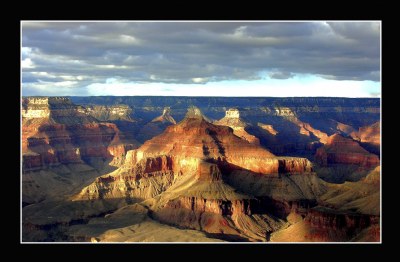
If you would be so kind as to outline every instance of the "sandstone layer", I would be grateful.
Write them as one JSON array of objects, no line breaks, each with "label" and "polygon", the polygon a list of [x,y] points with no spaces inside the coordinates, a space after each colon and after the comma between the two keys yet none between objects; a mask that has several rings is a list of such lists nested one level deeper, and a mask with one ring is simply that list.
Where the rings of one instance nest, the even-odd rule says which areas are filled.
[{"label": "sandstone layer", "polygon": [[250,134],[244,129],[249,125],[243,121],[240,117],[240,113],[238,109],[230,109],[225,112],[226,113],[225,117],[219,120],[214,122],[214,124],[219,125],[228,126],[232,128],[235,135],[241,138],[242,138],[250,143],[258,145],[260,144],[260,142],[258,138]]},{"label": "sandstone layer", "polygon": [[326,166],[334,164],[340,164],[357,165],[362,167],[369,168],[377,166],[380,162],[379,158],[375,155],[370,153],[364,149],[355,141],[349,138],[345,138],[340,135],[336,134],[331,136],[330,136],[325,146],[318,149],[315,157],[317,162],[322,166]]}]

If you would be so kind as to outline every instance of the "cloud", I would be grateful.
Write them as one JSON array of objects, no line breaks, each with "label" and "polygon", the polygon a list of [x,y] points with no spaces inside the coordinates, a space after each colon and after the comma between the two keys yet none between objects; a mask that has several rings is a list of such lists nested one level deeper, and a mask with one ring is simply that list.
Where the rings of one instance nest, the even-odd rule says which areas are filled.
[{"label": "cloud", "polygon": [[39,85],[40,81],[50,83],[69,81],[68,87],[83,91],[91,85],[106,83],[107,79],[114,78],[123,83],[205,84],[211,82],[235,80],[253,81],[260,79],[261,72],[270,72],[269,77],[273,79],[289,79],[298,74],[318,76],[329,80],[380,81],[380,22],[192,22],[22,22],[22,39],[21,60],[23,87]]},{"label": "cloud", "polygon": [[272,72],[268,74],[270,78],[275,79],[288,79],[294,76],[292,73],[288,72]]},{"label": "cloud", "polygon": [[197,78],[192,78],[192,81],[195,83],[206,83],[208,80],[208,78],[196,77]]},{"label": "cloud", "polygon": [[21,65],[22,69],[35,68],[34,64],[30,58],[27,58],[21,61]]}]

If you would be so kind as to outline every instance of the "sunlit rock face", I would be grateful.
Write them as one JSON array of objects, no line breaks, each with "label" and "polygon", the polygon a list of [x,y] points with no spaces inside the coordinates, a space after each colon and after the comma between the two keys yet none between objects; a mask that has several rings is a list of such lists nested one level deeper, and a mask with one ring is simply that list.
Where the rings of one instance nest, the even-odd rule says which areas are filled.
[{"label": "sunlit rock face", "polygon": [[145,143],[142,147],[137,150],[137,154],[139,158],[163,154],[172,155],[177,159],[184,161],[188,158],[195,158],[229,162],[230,164],[256,172],[263,173],[277,173],[279,166],[278,161],[272,153],[264,149],[236,136],[231,128],[224,126],[213,125],[205,119],[198,108],[190,108],[184,120],[177,124],[167,127],[164,133]]},{"label": "sunlit rock face", "polygon": [[350,135],[353,139],[359,141],[361,145],[362,146],[370,152],[376,154],[380,155],[380,149],[381,141],[380,143],[381,138],[380,133],[380,121],[377,122],[371,125],[363,126],[359,128],[358,132],[354,131]]},{"label": "sunlit rock face", "polygon": [[138,146],[134,143],[127,143],[121,139],[121,134],[115,124],[109,123],[100,123],[93,117],[88,114],[83,107],[73,104],[68,98],[60,97],[55,97],[33,98],[29,97],[22,100],[22,141],[23,163],[23,172],[35,170],[54,165],[80,163],[91,158],[114,159],[114,164],[121,163],[122,157],[129,150]]},{"label": "sunlit rock face", "polygon": [[141,198],[154,196],[171,187],[176,180],[183,176],[194,175],[194,180],[213,182],[214,181],[221,181],[221,174],[218,165],[222,164],[226,170],[245,170],[266,175],[282,173],[297,173],[312,172],[312,164],[305,158],[276,158],[273,154],[266,150],[234,135],[232,128],[214,125],[207,121],[198,108],[190,108],[184,120],[177,124],[167,127],[164,133],[146,142],[139,149],[128,151],[124,163],[120,168],[109,175],[98,179],[90,186],[82,190],[76,199],[86,199],[116,197],[132,197]]},{"label": "sunlit rock face", "polygon": [[171,108],[169,107],[165,107],[161,116],[157,117],[150,122],[167,122],[172,124],[176,124],[176,123],[175,119],[171,116]]},{"label": "sunlit rock face", "polygon": [[258,126],[262,128],[262,129],[267,131],[268,132],[272,135],[274,135],[274,136],[278,134],[278,131],[275,130],[272,125],[262,124],[263,123],[258,123]]},{"label": "sunlit rock face", "polygon": [[127,105],[112,105],[108,106],[94,105],[87,105],[84,110],[85,113],[101,121],[110,121],[117,120],[134,121],[131,117],[133,110]]},{"label": "sunlit rock face", "polygon": [[218,121],[214,122],[214,124],[219,125],[228,126],[232,128],[235,135],[247,141],[252,144],[259,145],[260,143],[259,139],[258,138],[250,134],[244,129],[249,125],[243,121],[240,117],[240,113],[238,109],[229,109],[229,110],[226,111],[226,116]]},{"label": "sunlit rock face", "polygon": [[377,145],[380,145],[380,121],[377,122],[369,126],[360,127],[359,130],[359,137],[361,142],[370,143]]},{"label": "sunlit rock face", "polygon": [[349,138],[345,138],[340,135],[336,134],[329,137],[327,144],[317,150],[315,157],[316,161],[320,164],[324,166],[328,166],[332,164],[341,164],[358,165],[364,167],[369,168],[377,166],[380,162],[379,158],[375,155],[370,153],[364,149],[355,141]]}]

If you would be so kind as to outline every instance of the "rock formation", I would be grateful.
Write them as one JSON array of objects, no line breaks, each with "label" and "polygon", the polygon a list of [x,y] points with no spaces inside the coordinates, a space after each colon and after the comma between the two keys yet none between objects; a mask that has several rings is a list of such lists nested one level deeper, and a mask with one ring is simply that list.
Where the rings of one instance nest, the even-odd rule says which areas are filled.
[{"label": "rock formation", "polygon": [[360,141],[364,143],[371,143],[376,145],[380,145],[380,122],[377,122],[370,126],[360,127],[359,129],[359,133]]},{"label": "rock formation", "polygon": [[27,98],[23,99],[22,122],[23,168],[24,172],[40,169],[48,166],[62,164],[81,163],[89,161],[96,158],[108,159],[117,158],[114,162],[119,162],[125,154],[127,150],[134,148],[138,144],[133,141],[124,141],[123,137],[115,124],[109,123],[100,123],[94,118],[86,113],[83,107],[75,105],[67,98],[51,97],[46,98]]},{"label": "rock formation", "polygon": [[347,136],[351,135],[356,130],[351,126],[334,120],[330,120],[332,121],[335,128],[333,131],[335,132],[336,131],[341,133],[339,134],[343,134]]},{"label": "rock formation", "polygon": [[380,229],[379,225],[380,207],[380,188],[379,184],[380,174],[379,166],[373,170],[362,180],[355,182],[346,182],[342,184],[335,184],[325,183],[324,188],[324,192],[318,197],[318,205],[307,210],[299,209],[291,213],[288,217],[289,226],[277,232],[273,233],[270,240],[277,242],[310,242],[317,241],[324,242],[328,241],[333,242],[339,242],[348,241],[375,242],[380,241]]},{"label": "rock formation", "polygon": [[[75,105],[67,98],[23,98],[21,111],[23,156],[22,169],[23,241],[225,241],[380,241],[380,176],[379,159],[362,148],[356,141],[336,135],[327,136],[336,132],[347,136],[351,129],[365,126],[379,115],[375,100],[307,98],[286,99],[258,98],[249,99],[201,98],[166,98],[108,97],[72,98],[85,101],[84,106]],[[329,183],[321,179],[322,169],[349,167],[360,173],[355,179],[337,184]],[[274,152],[291,152],[290,156],[310,156],[322,142],[326,143],[318,151],[317,158],[320,165],[313,165],[307,158],[276,156]],[[183,112],[191,104],[199,104],[215,119],[221,119],[222,125],[217,125],[203,115],[199,108],[190,107],[185,116]],[[140,132],[148,134],[151,139],[143,138],[143,145],[137,149],[134,140]],[[259,138],[263,147],[249,141],[252,136]],[[242,110],[224,110],[238,105]],[[158,133],[150,134],[155,125]],[[367,134],[363,141],[372,141]]]},{"label": "rock formation", "polygon": [[375,123],[374,124],[361,127],[360,127],[358,132],[353,131],[350,135],[352,138],[360,142],[361,146],[362,146],[367,150],[372,153],[379,155],[380,153],[380,142],[381,138],[380,133],[380,121],[379,121]]},{"label": "rock formation", "polygon": [[148,140],[162,133],[168,126],[176,124],[176,123],[175,119],[171,116],[171,111],[170,107],[165,107],[163,110],[162,115],[160,115],[144,125],[138,132],[137,137],[138,141],[143,142],[143,143]]},{"label": "rock formation", "polygon": [[214,124],[219,125],[228,126],[232,128],[234,132],[233,133],[237,136],[253,144],[257,145],[261,144],[258,138],[246,132],[245,128],[249,125],[243,121],[240,117],[240,113],[238,109],[232,109],[232,108],[228,110],[227,109],[225,117],[221,119],[218,121],[214,122]]},{"label": "rock formation", "polygon": [[[119,198],[128,201],[141,201],[152,210],[152,216],[162,222],[183,227],[205,231],[212,234],[232,235],[238,239],[263,240],[268,232],[276,231],[283,223],[281,219],[275,218],[263,209],[263,200],[258,200],[251,196],[240,193],[233,187],[223,181],[223,176],[236,172],[246,172],[255,176],[263,176],[278,179],[278,174],[306,174],[311,174],[315,178],[312,174],[312,165],[307,159],[299,158],[278,158],[266,150],[236,136],[231,128],[212,124],[206,120],[198,108],[190,108],[184,120],[177,124],[167,127],[164,133],[146,142],[140,148],[128,152],[124,165],[112,173],[98,178],[95,182],[81,191],[73,200]],[[305,193],[300,190],[294,199],[303,198]],[[287,185],[293,190],[299,186]]]},{"label": "rock formation", "polygon": [[276,115],[284,117],[295,124],[300,128],[299,133],[303,135],[309,136],[312,134],[318,138],[321,143],[326,143],[328,136],[327,134],[319,130],[312,127],[309,123],[305,123],[298,119],[298,118],[295,112],[293,112],[290,108],[284,107],[275,107],[275,109]]},{"label": "rock formation", "polygon": [[[186,118],[178,124],[167,127],[164,133],[148,141],[136,150],[128,152],[123,166],[106,177],[98,178],[96,186],[102,186],[105,182],[124,181],[124,189],[127,179],[136,185],[136,180],[151,177],[155,179],[161,178],[164,183],[159,189],[149,189],[155,196],[167,187],[171,185],[173,180],[180,174],[191,173],[196,173],[204,161],[221,163],[226,170],[247,170],[258,173],[265,174],[312,172],[312,165],[308,160],[301,158],[278,158],[266,150],[237,137],[229,127],[214,125],[206,121],[200,111],[195,107],[188,111]],[[101,190],[90,189],[82,191],[81,197],[91,199],[94,192],[96,198],[101,198]],[[145,198],[150,196],[142,197],[143,190],[136,194],[132,186],[129,194],[133,194],[132,196]],[[124,190],[118,193],[120,197],[125,196]],[[143,181],[138,184],[144,186]]]},{"label": "rock formation", "polygon": [[[258,138],[262,146],[271,150],[274,154],[307,157],[314,155],[317,148],[332,134],[339,133],[347,136],[351,128],[357,129],[380,120],[380,100],[375,98],[366,99],[348,98],[278,98],[234,98],[212,97],[115,97],[71,97],[75,102],[83,105],[92,104],[105,105],[126,104],[134,110],[134,118],[138,121],[142,119],[138,126],[127,128],[132,131],[134,137],[142,134],[141,144],[153,136],[145,136],[146,132],[138,132],[142,127],[161,114],[164,107],[173,107],[173,117],[178,122],[184,118],[187,108],[192,105],[196,105],[208,116],[213,119],[221,119],[225,114],[226,108],[240,107],[240,116],[244,118],[249,125],[246,129],[246,132]],[[272,126],[278,133],[274,135],[258,126],[258,122]],[[295,123],[296,118],[303,123]],[[363,147],[370,151],[363,143]]]},{"label": "rock formation", "polygon": [[67,98],[51,97],[33,98],[29,97],[22,100],[22,186],[23,190],[22,199],[24,206],[46,200],[63,199],[67,195],[76,193],[76,188],[100,175],[113,169],[113,166],[120,166],[123,162],[127,151],[136,148],[138,144],[135,140],[127,140],[114,123],[100,122],[86,112],[85,108],[74,104]]},{"label": "rock formation", "polygon": [[370,153],[364,149],[355,141],[349,138],[345,138],[338,134],[330,136],[326,144],[322,147],[318,149],[315,158],[318,163],[323,166],[329,166],[327,165],[337,164],[358,165],[367,168],[375,167],[380,164],[379,158],[375,155]]},{"label": "rock formation", "polygon": [[170,115],[171,111],[170,107],[165,107],[163,111],[162,115],[152,120],[151,122],[160,122],[165,123],[165,122],[173,124],[176,124],[176,122],[174,118]]},{"label": "rock formation", "polygon": [[263,123],[258,123],[257,125],[268,132],[272,135],[274,135],[274,136],[278,134],[278,131],[275,130],[272,125],[262,124]]},{"label": "rock formation", "polygon": [[[252,135],[256,136],[260,140],[260,144],[270,150],[275,154],[280,155],[294,154],[298,156],[305,157],[315,154],[315,150],[322,144],[326,142],[328,136],[326,132],[314,127],[309,123],[301,121],[297,112],[300,111],[296,108],[277,106],[272,107],[264,107],[262,108],[264,115],[253,117],[249,112],[245,112],[246,118],[250,120],[253,125],[248,127],[246,131]],[[307,122],[310,118],[306,118]],[[262,122],[257,121],[262,119]]]},{"label": "rock formation", "polygon": [[90,105],[86,105],[85,108],[85,113],[95,118],[100,121],[111,121],[120,120],[129,121],[133,121],[133,120],[131,116],[133,114],[133,110],[127,105],[114,105],[110,106]]}]

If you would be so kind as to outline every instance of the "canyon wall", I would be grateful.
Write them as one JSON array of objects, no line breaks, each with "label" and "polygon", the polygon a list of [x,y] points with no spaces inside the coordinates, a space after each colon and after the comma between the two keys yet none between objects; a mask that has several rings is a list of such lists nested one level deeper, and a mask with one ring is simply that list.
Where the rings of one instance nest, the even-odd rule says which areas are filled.
[{"label": "canyon wall", "polygon": [[379,165],[380,161],[377,155],[372,154],[367,151],[360,146],[357,142],[349,138],[345,138],[337,134],[331,136],[328,140],[326,145],[318,149],[316,153],[315,158],[318,163],[323,166],[328,166],[334,164],[339,164],[358,165],[366,168],[370,168]]},{"label": "canyon wall", "polygon": [[104,160],[116,158],[113,163],[120,163],[127,151],[138,146],[134,141],[127,141],[124,136],[113,123],[102,123],[88,113],[84,107],[72,103],[69,98],[61,97],[47,97],[35,98],[30,97],[23,98],[21,111],[22,119],[22,137],[23,171],[26,172],[40,169],[53,165],[89,162],[95,158]]}]

